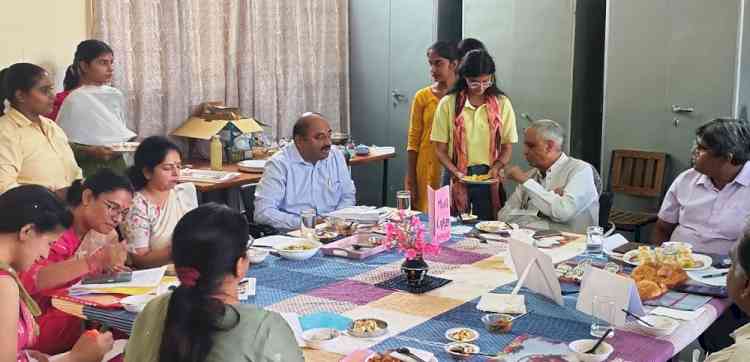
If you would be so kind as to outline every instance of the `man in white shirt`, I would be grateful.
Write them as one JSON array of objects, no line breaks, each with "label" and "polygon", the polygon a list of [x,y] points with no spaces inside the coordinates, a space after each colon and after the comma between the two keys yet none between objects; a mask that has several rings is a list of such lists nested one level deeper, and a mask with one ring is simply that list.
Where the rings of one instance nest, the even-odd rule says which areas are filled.
[{"label": "man in white shirt", "polygon": [[537,120],[524,132],[524,156],[533,168],[530,172],[525,172],[517,166],[510,166],[505,170],[506,176],[519,184],[510,198],[498,215],[499,220],[518,223],[536,227],[544,227],[564,231],[584,233],[588,226],[598,225],[598,191],[595,183],[594,168],[584,161],[567,156],[562,150],[565,136],[563,128],[556,122],[551,120]]},{"label": "man in white shirt", "polygon": [[[732,260],[731,266],[727,274],[727,287],[728,295],[737,306],[746,314],[750,314],[750,266],[750,229],[746,228],[742,236],[741,235],[730,251],[730,256]],[[734,362],[747,361],[750,354],[750,324],[746,324],[738,328],[729,335],[734,339],[735,343],[730,346],[708,356],[705,362]]]}]

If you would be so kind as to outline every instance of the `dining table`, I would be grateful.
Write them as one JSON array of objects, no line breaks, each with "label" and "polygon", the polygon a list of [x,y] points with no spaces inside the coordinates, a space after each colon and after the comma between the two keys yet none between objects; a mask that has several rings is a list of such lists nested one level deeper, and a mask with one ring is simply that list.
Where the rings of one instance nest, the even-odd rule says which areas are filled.
[{"label": "dining table", "polygon": [[[460,235],[452,235],[451,239],[442,244],[438,254],[425,256],[429,276],[449,280],[447,284],[420,295],[388,287],[388,282],[401,277],[404,256],[395,248],[361,260],[317,254],[307,260],[297,261],[270,255],[262,262],[251,266],[246,276],[256,278],[255,295],[244,301],[285,315],[308,316],[319,314],[336,315],[352,319],[373,318],[387,321],[387,334],[373,338],[357,338],[346,334],[322,349],[303,349],[306,361],[363,361],[374,351],[388,351],[403,347],[429,352],[439,361],[452,360],[445,350],[447,330],[460,327],[469,328],[479,332],[479,338],[473,342],[482,352],[495,354],[520,338],[537,337],[566,344],[578,339],[591,339],[590,328],[593,317],[576,309],[578,293],[563,293],[563,304],[559,305],[546,297],[524,288],[519,292],[525,299],[527,314],[515,321],[509,333],[490,333],[480,320],[486,313],[477,309],[480,298],[487,293],[510,293],[517,279],[510,257],[508,242],[501,240],[479,240]],[[730,304],[727,299],[713,298],[703,306],[703,313],[691,320],[680,320],[676,331],[667,336],[655,337],[644,334],[633,320],[617,327],[613,336],[607,340],[615,349],[607,361],[667,361],[695,340]],[[131,331],[136,314],[122,310],[87,306],[56,298],[52,304],[59,309],[82,318],[104,322],[126,333]],[[566,234],[569,242],[556,247],[541,249],[556,263],[577,260],[585,250],[585,235]],[[486,360],[477,355],[469,360]]]}]

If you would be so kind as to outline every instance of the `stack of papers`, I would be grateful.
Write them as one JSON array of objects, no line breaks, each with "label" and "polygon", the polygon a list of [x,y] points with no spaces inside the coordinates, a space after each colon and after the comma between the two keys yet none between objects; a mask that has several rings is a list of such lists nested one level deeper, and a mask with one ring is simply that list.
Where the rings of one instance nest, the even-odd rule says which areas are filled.
[{"label": "stack of papers", "polygon": [[211,183],[218,183],[230,180],[240,175],[239,173],[235,172],[218,171],[198,169],[183,169],[179,178],[179,182],[188,182]]},{"label": "stack of papers", "polygon": [[167,268],[167,266],[157,268],[134,271],[132,273],[132,278],[130,282],[98,284],[83,284],[79,282],[70,287],[69,291],[69,295],[74,296],[78,296],[90,294],[121,294],[134,295],[147,294],[155,290],[159,286]]},{"label": "stack of papers", "polygon": [[334,211],[326,215],[330,217],[339,217],[351,221],[363,224],[379,224],[385,221],[390,214],[390,211],[384,208],[379,209],[372,206],[354,206]]}]

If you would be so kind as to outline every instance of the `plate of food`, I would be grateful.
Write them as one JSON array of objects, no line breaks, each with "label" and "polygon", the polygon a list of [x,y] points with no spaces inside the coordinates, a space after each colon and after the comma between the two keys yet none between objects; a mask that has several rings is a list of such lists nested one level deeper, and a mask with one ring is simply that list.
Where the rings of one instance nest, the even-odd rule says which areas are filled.
[{"label": "plate of food", "polygon": [[496,183],[499,181],[497,179],[491,178],[489,174],[486,174],[482,175],[469,175],[465,176],[461,179],[464,183],[471,184],[491,184]]},{"label": "plate of food", "polygon": [[297,261],[309,259],[316,254],[322,245],[319,243],[303,239],[297,239],[293,241],[277,244],[274,248],[277,253],[283,258]]},{"label": "plate of food", "polygon": [[489,233],[493,233],[508,232],[517,228],[517,225],[510,224],[502,221],[484,221],[476,224],[477,229],[483,232]]},{"label": "plate of food", "polygon": [[315,233],[316,238],[320,241],[324,243],[330,242],[333,241],[339,237],[339,235],[337,232],[325,230],[316,230]]},{"label": "plate of food", "polygon": [[479,333],[475,330],[470,328],[462,327],[457,328],[451,328],[445,332],[445,337],[450,340],[456,342],[470,342],[474,341],[479,338]]},{"label": "plate of food", "polygon": [[121,142],[113,144],[107,146],[114,152],[121,153],[126,153],[135,152],[138,147],[141,144],[138,142]]},{"label": "plate of food", "polygon": [[465,360],[471,358],[475,354],[480,352],[479,346],[473,344],[460,342],[454,342],[448,344],[444,346],[445,351],[455,359],[460,360]]},{"label": "plate of food", "polygon": [[388,323],[382,320],[373,318],[365,318],[363,319],[359,319],[352,321],[347,332],[350,336],[358,338],[372,338],[382,336],[386,334],[388,330]]},{"label": "plate of food", "polygon": [[[647,246],[642,246],[637,249],[629,251],[623,255],[622,260],[626,263],[636,266],[646,263],[662,263],[667,259],[673,256],[666,256],[663,248],[651,248]],[[673,255],[678,264],[686,271],[694,271],[708,269],[712,264],[712,259],[708,255],[692,253],[692,250],[688,248],[679,248]]]}]

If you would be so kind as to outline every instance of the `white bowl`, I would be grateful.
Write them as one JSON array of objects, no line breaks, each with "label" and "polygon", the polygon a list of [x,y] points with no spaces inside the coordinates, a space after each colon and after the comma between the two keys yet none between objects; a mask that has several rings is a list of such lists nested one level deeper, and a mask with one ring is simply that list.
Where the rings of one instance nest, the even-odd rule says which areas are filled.
[{"label": "white bowl", "polygon": [[[303,239],[297,239],[295,240],[278,244],[274,247],[275,251],[282,257],[287,259],[299,261],[308,259],[315,255],[318,251],[322,245],[322,244]],[[309,249],[301,250],[288,250],[289,247],[295,246],[299,246],[302,245],[309,247]]]},{"label": "white bowl", "polygon": [[308,347],[314,349],[322,349],[328,344],[332,341],[339,337],[341,334],[338,330],[330,328],[313,328],[315,329],[310,329],[304,332],[302,336],[307,346]]},{"label": "white bowl", "polygon": [[136,313],[140,313],[149,301],[150,302],[157,295],[149,294],[139,295],[129,296],[124,298],[120,300],[120,304],[124,307],[124,309],[130,312]]},{"label": "white bowl", "polygon": [[636,324],[639,330],[646,334],[653,336],[660,337],[669,335],[673,333],[680,324],[674,319],[662,316],[652,315],[647,315],[640,318],[651,324],[655,327],[650,327],[646,325],[640,321],[636,321]]},{"label": "white bowl", "polygon": [[614,347],[606,342],[602,342],[595,352],[599,353],[584,353],[596,344],[597,340],[591,339],[582,339],[574,341],[569,344],[569,348],[574,352],[578,359],[582,362],[603,362],[614,352]]},{"label": "white bowl", "polygon": [[[474,344],[457,342],[452,342],[444,346],[444,350],[455,360],[468,360],[472,358],[475,353],[480,353],[480,347]],[[457,353],[452,350],[455,347],[461,347],[466,351],[470,353],[470,354]]]},{"label": "white bowl", "polygon": [[263,262],[269,254],[269,250],[265,249],[257,248],[250,247],[247,251],[247,255],[248,259],[251,264],[258,264]]}]

